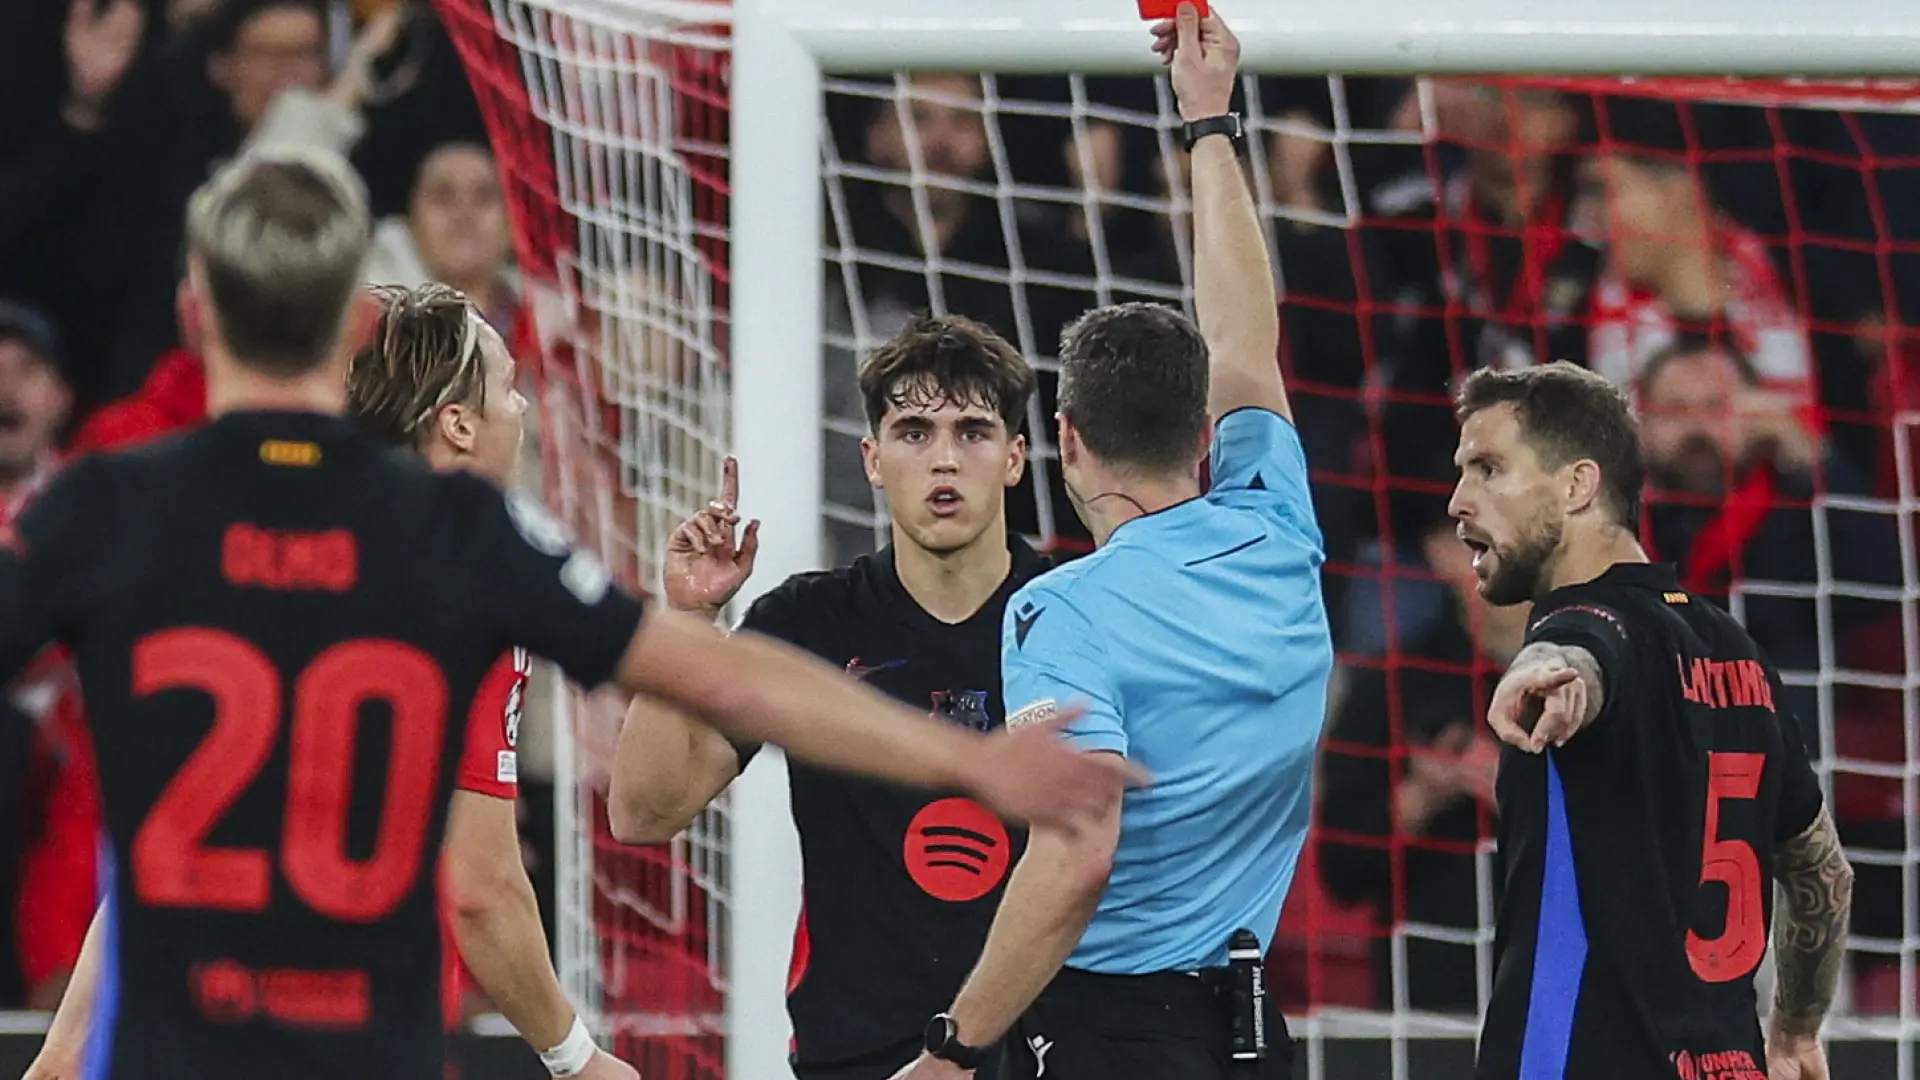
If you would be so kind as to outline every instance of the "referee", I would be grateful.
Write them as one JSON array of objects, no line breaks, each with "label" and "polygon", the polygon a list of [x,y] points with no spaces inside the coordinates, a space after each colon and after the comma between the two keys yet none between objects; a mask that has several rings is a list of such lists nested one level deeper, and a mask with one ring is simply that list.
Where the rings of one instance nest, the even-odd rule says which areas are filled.
[{"label": "referee", "polygon": [[[1156,787],[1118,799],[1100,829],[1076,834],[1036,827],[1009,882],[980,959],[949,1010],[929,1019],[923,1056],[900,1075],[921,1080],[966,1076],[1002,1038],[1000,1076],[1014,1080],[1193,1080],[1286,1077],[1293,1052],[1278,1013],[1266,1003],[1260,969],[1309,826],[1314,761],[1333,654],[1317,572],[1325,557],[1307,486],[1306,464],[1276,365],[1278,333],[1274,285],[1259,222],[1237,158],[1241,122],[1229,111],[1239,46],[1224,24],[1183,4],[1177,21],[1155,26],[1156,48],[1168,61],[1192,159],[1198,328],[1174,311],[1146,304],[1092,310],[1067,330],[1062,344],[1058,443],[1067,490],[1100,550],[1045,574],[1012,596],[1003,628],[1002,663],[1010,727],[1078,702],[1088,707],[1068,733],[1085,750],[1129,757],[1156,776]],[[1211,488],[1203,492],[1196,473],[1210,446]]]}]

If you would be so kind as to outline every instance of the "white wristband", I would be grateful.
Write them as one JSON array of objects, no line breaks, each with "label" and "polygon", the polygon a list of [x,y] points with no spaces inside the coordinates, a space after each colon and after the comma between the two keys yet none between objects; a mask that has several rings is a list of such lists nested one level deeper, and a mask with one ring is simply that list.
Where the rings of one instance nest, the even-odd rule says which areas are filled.
[{"label": "white wristband", "polygon": [[570,1077],[578,1074],[584,1070],[599,1050],[583,1022],[577,1014],[573,1024],[564,1040],[556,1046],[540,1053],[540,1060],[553,1077]]}]

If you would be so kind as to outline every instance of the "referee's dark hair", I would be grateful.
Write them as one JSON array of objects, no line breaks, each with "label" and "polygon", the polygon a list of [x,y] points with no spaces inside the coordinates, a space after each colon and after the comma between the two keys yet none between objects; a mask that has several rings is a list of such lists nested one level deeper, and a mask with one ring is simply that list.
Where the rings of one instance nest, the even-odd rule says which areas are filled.
[{"label": "referee's dark hair", "polygon": [[877,433],[888,408],[930,408],[944,401],[962,405],[978,405],[995,411],[1002,419],[1010,437],[1020,432],[1036,382],[1035,373],[1019,350],[986,325],[960,315],[921,315],[868,355],[858,371],[858,383],[870,428]]},{"label": "referee's dark hair", "polygon": [[1557,469],[1577,460],[1591,460],[1600,468],[1602,493],[1619,525],[1637,534],[1646,468],[1639,439],[1638,427],[1626,396],[1603,376],[1564,360],[1548,364],[1510,370],[1476,369],[1462,384],[1456,398],[1456,415],[1462,423],[1476,413],[1504,404],[1512,406],[1523,437],[1546,468]]},{"label": "referee's dark hair", "polygon": [[1130,467],[1154,474],[1186,473],[1196,467],[1198,444],[1207,427],[1208,349],[1197,327],[1181,313],[1159,304],[1136,302],[1097,308],[1086,313],[1064,330],[1060,352],[1059,412],[1076,428],[1089,451],[1109,466]]}]

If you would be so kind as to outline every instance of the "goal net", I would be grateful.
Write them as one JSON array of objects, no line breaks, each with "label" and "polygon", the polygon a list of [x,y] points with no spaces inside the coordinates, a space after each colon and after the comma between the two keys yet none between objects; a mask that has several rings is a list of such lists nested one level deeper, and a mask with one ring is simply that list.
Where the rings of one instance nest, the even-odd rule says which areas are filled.
[{"label": "goal net", "polygon": [[[1461,597],[1462,566],[1444,527],[1453,433],[1446,394],[1466,370],[1566,358],[1596,368],[1635,394],[1655,464],[1644,533],[1699,593],[1724,597],[1779,661],[1860,875],[1835,1070],[1913,1080],[1917,1021],[1920,645],[1911,519],[1920,260],[1920,85],[1896,80],[1762,77],[1766,72],[1893,70],[1914,28],[1849,9],[1803,25],[1750,25],[1730,6],[1679,30],[1651,9],[1633,30],[1591,23],[1532,39],[1498,18],[1430,26],[1377,3],[1393,19],[1244,25],[1249,172],[1279,265],[1282,349],[1331,555],[1325,581],[1342,660],[1323,759],[1316,830],[1273,950],[1272,972],[1316,1078],[1466,1076],[1490,974],[1493,867],[1486,748],[1470,737],[1518,625]],[[733,8],[694,0],[438,0],[479,94],[503,165],[527,276],[549,500],[639,585],[652,585],[666,533],[716,491],[721,454],[741,455],[745,512],[768,521],[756,589],[884,543],[887,521],[859,466],[854,361],[920,309],[968,314],[998,328],[1041,368],[1029,474],[1012,496],[1012,525],[1065,559],[1088,547],[1059,479],[1051,419],[1059,328],[1088,306],[1135,298],[1191,307],[1190,206],[1169,87],[1139,60],[1147,41],[1128,5],[1075,0],[1042,27],[932,3],[918,13],[861,0]],[[777,759],[760,764],[670,848],[622,848],[607,836],[602,795],[619,705],[567,697],[563,738],[560,958],[569,986],[602,1033],[650,1078],[785,1076],[782,1001],[798,884]],[[1301,75],[1331,66],[1420,72],[1418,77]]]},{"label": "goal net", "polygon": [[[527,300],[516,350],[531,383],[547,501],[630,587],[653,590],[670,530],[716,495],[729,442],[727,187],[727,12],[724,6],[668,3],[634,7],[447,0],[438,9],[469,73],[501,167]],[[726,798],[668,847],[624,847],[610,838],[603,797],[625,701],[561,687],[556,694],[556,960],[568,990],[599,1037],[650,1078],[687,1079],[723,1075],[729,905],[733,881]]]}]

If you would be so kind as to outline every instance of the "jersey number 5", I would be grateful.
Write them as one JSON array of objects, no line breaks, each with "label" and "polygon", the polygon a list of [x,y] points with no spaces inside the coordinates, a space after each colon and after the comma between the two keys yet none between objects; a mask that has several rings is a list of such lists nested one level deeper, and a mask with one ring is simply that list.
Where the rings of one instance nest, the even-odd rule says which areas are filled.
[{"label": "jersey number 5", "polygon": [[[447,693],[438,664],[417,648],[391,641],[355,640],[333,646],[317,656],[295,681],[288,749],[288,780],[281,849],[282,868],[291,891],[316,912],[339,921],[372,921],[387,915],[403,900],[418,878],[438,786]],[[282,720],[282,676],[260,649],[227,631],[185,627],[153,634],[137,642],[132,654],[132,693],[138,698],[174,690],[199,691],[214,701],[213,726],[160,795],[132,839],[131,864],[134,893],[146,905],[253,912],[267,908],[272,892],[272,855],[260,849],[210,846],[206,837],[248,789],[273,753]],[[347,852],[358,709],[370,700],[388,702],[394,714],[378,837],[365,860]]]},{"label": "jersey number 5", "polygon": [[1765,762],[1764,753],[1709,753],[1709,771],[1702,856],[1701,885],[1716,881],[1727,886],[1728,900],[1723,933],[1714,939],[1704,939],[1689,929],[1685,944],[1693,972],[1704,982],[1724,983],[1748,975],[1759,965],[1766,951],[1767,939],[1763,903],[1764,880],[1754,847],[1744,840],[1718,837],[1722,804],[1727,799],[1754,799],[1758,794]]}]

